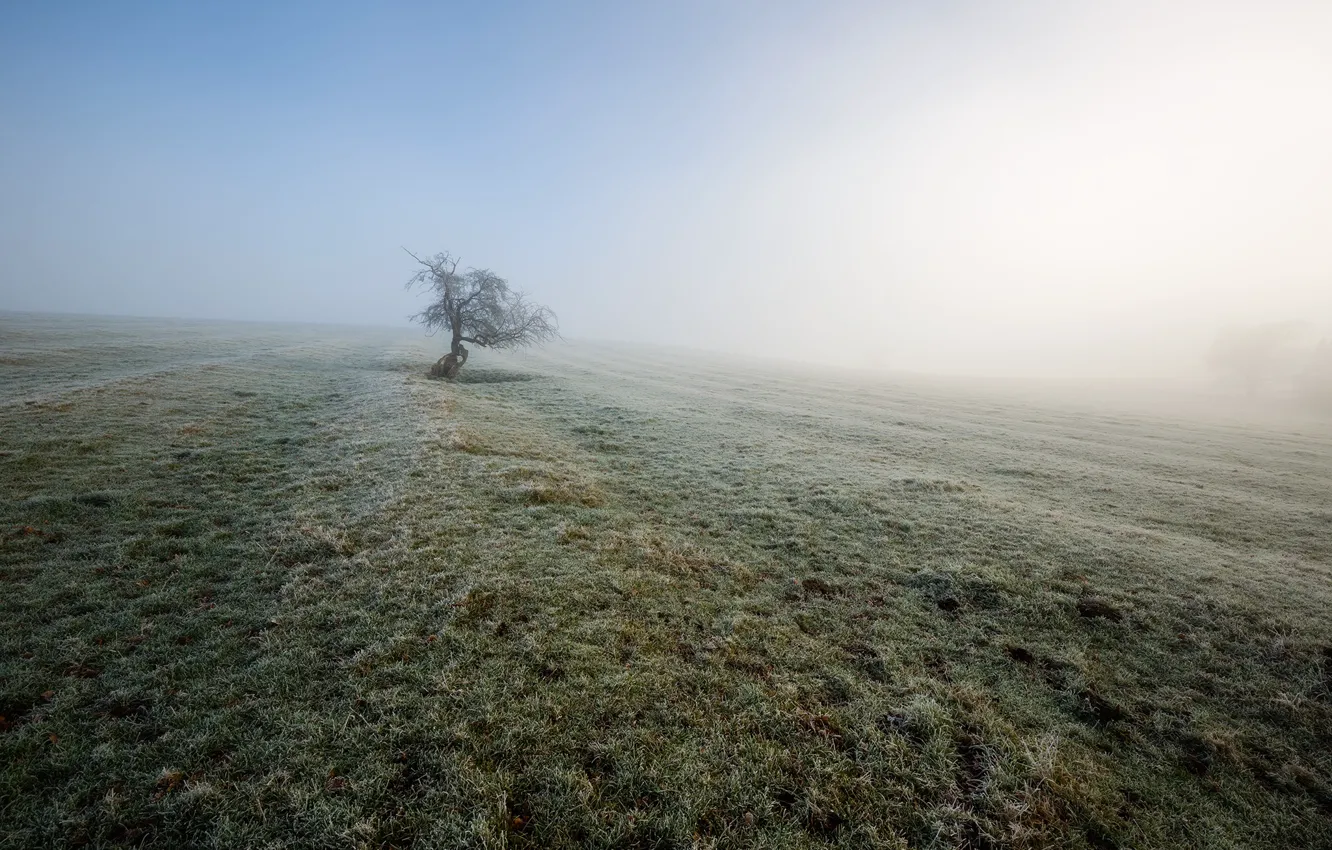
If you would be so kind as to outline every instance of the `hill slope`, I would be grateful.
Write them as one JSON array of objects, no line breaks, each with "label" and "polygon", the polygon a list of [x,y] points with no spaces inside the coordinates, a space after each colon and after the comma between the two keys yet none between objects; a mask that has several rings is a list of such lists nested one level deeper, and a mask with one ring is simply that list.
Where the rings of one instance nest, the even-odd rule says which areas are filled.
[{"label": "hill slope", "polygon": [[1321,847],[1332,832],[1332,504],[1332,434],[1248,428],[1106,413],[828,374],[790,374],[645,350],[575,345],[521,357],[475,356],[458,384],[427,380],[428,347],[392,331],[4,316],[0,365],[0,617],[0,840],[6,845],[439,846]]}]

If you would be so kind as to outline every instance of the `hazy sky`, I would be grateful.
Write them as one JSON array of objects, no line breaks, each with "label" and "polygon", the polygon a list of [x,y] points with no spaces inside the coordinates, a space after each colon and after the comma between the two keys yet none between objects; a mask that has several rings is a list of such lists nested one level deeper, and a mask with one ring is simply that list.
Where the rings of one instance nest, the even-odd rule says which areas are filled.
[{"label": "hazy sky", "polygon": [[858,365],[978,373],[1172,373],[1200,361],[1209,338],[1225,324],[1293,318],[1332,324],[1332,2],[1047,2],[729,2],[479,3],[6,3],[0,11],[0,309],[398,324],[416,303],[400,286],[413,269],[400,248],[460,253],[465,263],[492,268],[558,311],[566,337],[641,340]]}]

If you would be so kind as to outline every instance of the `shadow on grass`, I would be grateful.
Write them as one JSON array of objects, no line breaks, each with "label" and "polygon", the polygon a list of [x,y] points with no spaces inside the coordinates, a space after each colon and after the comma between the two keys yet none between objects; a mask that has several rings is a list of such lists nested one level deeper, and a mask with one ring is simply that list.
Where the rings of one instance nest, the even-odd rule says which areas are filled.
[{"label": "shadow on grass", "polygon": [[498,369],[465,369],[460,372],[455,380],[457,383],[468,384],[500,383],[530,381],[538,377],[537,375]]}]

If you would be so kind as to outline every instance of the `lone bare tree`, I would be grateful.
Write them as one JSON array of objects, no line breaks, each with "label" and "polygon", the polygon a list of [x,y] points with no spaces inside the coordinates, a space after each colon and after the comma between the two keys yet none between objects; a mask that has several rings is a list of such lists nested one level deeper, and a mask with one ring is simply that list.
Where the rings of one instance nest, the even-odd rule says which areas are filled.
[{"label": "lone bare tree", "polygon": [[524,294],[511,288],[507,281],[489,270],[470,268],[461,273],[457,271],[459,260],[446,252],[423,258],[406,251],[421,267],[406,284],[408,290],[419,287],[429,293],[433,300],[421,311],[410,318],[423,324],[431,333],[442,330],[451,334],[451,350],[431,367],[431,376],[454,379],[466,360],[469,352],[463,343],[498,349],[524,346],[559,338],[557,318],[549,308],[528,302]]}]

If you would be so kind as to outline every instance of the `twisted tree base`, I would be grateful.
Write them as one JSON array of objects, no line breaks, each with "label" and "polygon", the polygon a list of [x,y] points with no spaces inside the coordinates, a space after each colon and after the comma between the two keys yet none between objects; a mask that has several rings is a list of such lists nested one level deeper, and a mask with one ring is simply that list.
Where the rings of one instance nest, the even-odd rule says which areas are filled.
[{"label": "twisted tree base", "polygon": [[440,358],[430,369],[430,376],[438,378],[443,378],[451,380],[456,378],[462,366],[466,361],[468,353],[466,348],[460,347],[460,352],[452,352]]}]

